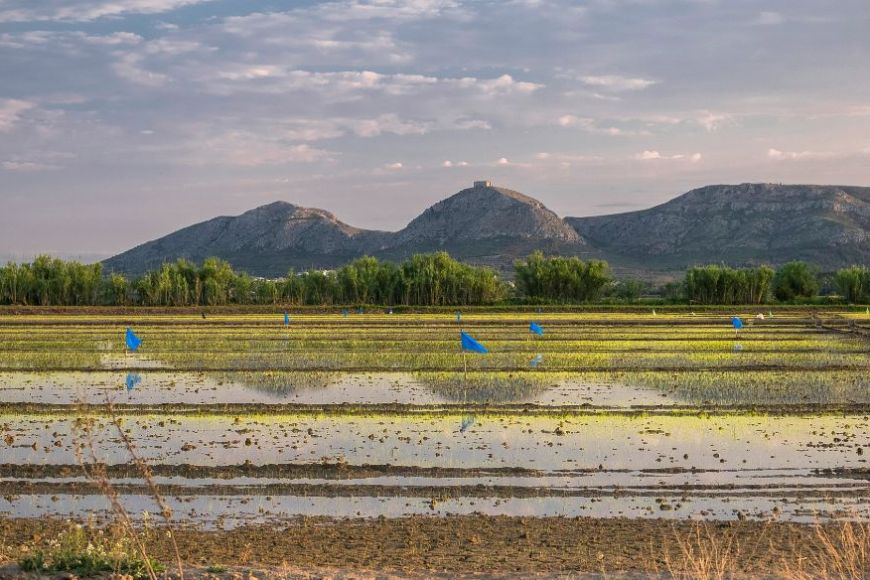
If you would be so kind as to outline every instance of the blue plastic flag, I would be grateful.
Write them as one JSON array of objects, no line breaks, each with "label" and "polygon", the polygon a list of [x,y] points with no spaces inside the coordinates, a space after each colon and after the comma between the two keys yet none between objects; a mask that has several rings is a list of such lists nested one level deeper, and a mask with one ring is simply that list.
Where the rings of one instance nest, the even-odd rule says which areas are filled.
[{"label": "blue plastic flag", "polygon": [[464,331],[461,331],[461,346],[463,350],[472,352],[483,353],[489,353],[488,349]]},{"label": "blue plastic flag", "polygon": [[128,373],[126,377],[125,383],[126,385],[126,389],[128,393],[132,391],[142,380],[140,375],[136,373]]},{"label": "blue plastic flag", "polygon": [[357,311],[358,314],[364,314],[364,309],[361,307],[359,307]]},{"label": "blue plastic flag", "polygon": [[543,335],[544,333],[544,329],[540,326],[534,322],[531,322],[529,328],[530,331],[538,335]]},{"label": "blue plastic flag", "polygon": [[475,416],[466,416],[462,418],[460,428],[460,433],[463,433],[474,424],[475,420]]},{"label": "blue plastic flag", "polygon": [[735,316],[731,318],[733,327],[737,330],[741,329],[743,327],[743,323],[741,319],[740,318]]},{"label": "blue plastic flag", "polygon": [[342,310],[342,315],[343,317],[347,317],[349,313],[348,308],[347,310],[346,308]]},{"label": "blue plastic flag", "polygon": [[285,326],[289,326],[290,322],[290,318],[289,313],[285,312],[284,315],[284,324]]},{"label": "blue plastic flag", "polygon": [[142,342],[140,338],[134,333],[132,329],[128,328],[126,329],[125,340],[127,349],[134,352],[138,349]]},{"label": "blue plastic flag", "polygon": [[530,362],[531,367],[533,368],[537,368],[543,361],[543,357],[541,354],[537,354]]}]

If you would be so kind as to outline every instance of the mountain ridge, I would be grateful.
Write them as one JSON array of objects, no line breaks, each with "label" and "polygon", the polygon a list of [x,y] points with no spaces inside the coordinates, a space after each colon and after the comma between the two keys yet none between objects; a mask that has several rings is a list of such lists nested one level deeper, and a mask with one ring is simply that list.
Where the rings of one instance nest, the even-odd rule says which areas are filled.
[{"label": "mountain ridge", "polygon": [[342,222],[330,211],[279,201],[254,208],[237,216],[221,216],[183,228],[103,261],[108,270],[137,275],[178,257],[198,261],[214,255],[230,262],[235,268],[266,277],[282,276],[290,269],[331,269],[365,254],[398,261],[415,253],[444,250],[460,260],[508,271],[513,261],[535,250],[556,254],[607,259],[616,270],[636,274],[674,272],[699,263],[722,262],[737,266],[803,259],[827,268],[870,262],[870,187],[756,183],[702,186],[649,209],[599,216],[562,218],[533,197],[485,182],[479,182],[434,204],[397,232],[361,229]]}]

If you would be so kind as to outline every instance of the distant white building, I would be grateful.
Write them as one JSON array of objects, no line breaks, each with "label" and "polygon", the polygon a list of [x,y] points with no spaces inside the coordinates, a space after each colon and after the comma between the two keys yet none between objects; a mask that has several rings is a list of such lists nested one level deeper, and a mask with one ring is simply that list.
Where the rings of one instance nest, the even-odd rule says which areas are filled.
[{"label": "distant white building", "polygon": [[476,188],[487,188],[492,187],[492,182],[488,180],[482,180],[480,181],[474,181],[473,183],[473,187]]}]

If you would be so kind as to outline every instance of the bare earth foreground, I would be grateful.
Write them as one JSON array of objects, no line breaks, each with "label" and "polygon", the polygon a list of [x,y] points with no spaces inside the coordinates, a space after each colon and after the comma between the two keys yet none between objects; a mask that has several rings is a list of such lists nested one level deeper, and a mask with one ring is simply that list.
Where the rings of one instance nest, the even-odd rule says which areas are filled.
[{"label": "bare earth foreground", "polygon": [[[138,570],[143,551],[169,575],[176,574],[176,546],[187,577],[402,577],[631,576],[857,578],[870,574],[870,319],[862,309],[690,311],[676,309],[572,312],[471,311],[463,313],[305,312],[292,314],[236,311],[0,310],[0,578],[50,576],[71,572],[108,577],[111,569]],[[459,328],[486,344],[490,354],[463,354],[459,349]],[[138,352],[125,352],[123,336],[129,326],[143,339]],[[730,324],[733,314],[746,320],[739,334]],[[531,320],[546,329],[542,337],[528,332]]]},{"label": "bare earth foreground", "polygon": [[[426,516],[372,521],[313,519],[277,528],[270,526],[250,526],[227,531],[177,531],[177,541],[191,571],[202,571],[215,562],[231,564],[233,572],[263,576],[427,576],[488,575],[496,576],[622,573],[627,574],[668,573],[681,570],[695,576],[697,562],[683,549],[696,550],[695,556],[719,550],[719,561],[734,573],[773,575],[787,574],[789,565],[795,578],[802,571],[820,572],[819,564],[829,560],[822,534],[838,537],[839,529],[830,525],[824,530],[799,524],[750,522],[714,523],[701,527],[685,521],[606,519],[528,518],[496,516],[450,516],[443,518]],[[41,547],[69,524],[56,520],[8,519],[0,522],[0,548],[8,553]],[[153,556],[170,563],[174,555],[165,537],[150,544]],[[1,577],[14,577],[15,566],[0,569]]]}]

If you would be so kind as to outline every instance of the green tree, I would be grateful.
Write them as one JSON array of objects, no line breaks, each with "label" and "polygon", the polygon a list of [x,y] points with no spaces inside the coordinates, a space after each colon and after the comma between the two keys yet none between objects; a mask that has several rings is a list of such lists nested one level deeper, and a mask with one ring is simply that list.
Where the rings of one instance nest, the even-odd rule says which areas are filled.
[{"label": "green tree", "polygon": [[839,270],[836,274],[835,283],[839,292],[848,303],[865,303],[870,302],[870,268],[859,266],[853,266]]},{"label": "green tree", "polygon": [[815,271],[806,262],[794,261],[786,264],[777,269],[773,279],[773,291],[777,300],[786,302],[801,298],[812,298],[818,294],[819,286]]},{"label": "green tree", "polygon": [[593,301],[601,297],[604,289],[612,282],[607,262],[597,260],[583,261],[576,257],[545,257],[542,252],[535,252],[523,260],[516,261],[514,265],[516,289],[521,298],[529,301],[538,302],[576,303]]}]

